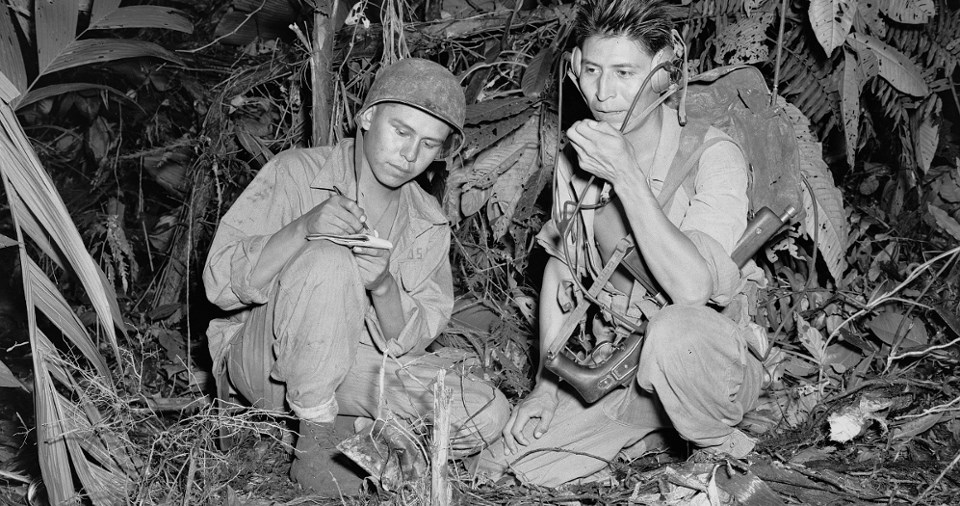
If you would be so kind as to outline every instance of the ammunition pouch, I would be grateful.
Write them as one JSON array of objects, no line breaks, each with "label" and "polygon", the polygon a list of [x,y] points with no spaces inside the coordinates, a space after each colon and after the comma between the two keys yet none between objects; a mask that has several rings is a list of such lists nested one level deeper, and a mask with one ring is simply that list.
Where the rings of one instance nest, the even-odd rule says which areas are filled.
[{"label": "ammunition pouch", "polygon": [[566,351],[548,355],[544,364],[545,367],[571,385],[587,403],[594,403],[611,391],[627,384],[635,378],[639,362],[639,357],[643,342],[643,333],[638,332],[630,335],[621,342],[617,348],[604,363],[592,368],[579,364],[570,357]]}]

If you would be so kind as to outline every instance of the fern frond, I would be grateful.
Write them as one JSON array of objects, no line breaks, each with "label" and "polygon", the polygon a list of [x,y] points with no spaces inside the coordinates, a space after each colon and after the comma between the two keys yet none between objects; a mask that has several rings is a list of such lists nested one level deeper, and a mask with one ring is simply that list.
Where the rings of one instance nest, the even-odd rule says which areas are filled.
[{"label": "fern frond", "polygon": [[882,108],[884,115],[891,120],[896,129],[901,129],[907,125],[909,120],[909,112],[907,107],[908,97],[896,89],[888,82],[882,79],[874,79],[868,84],[870,93],[874,95]]},{"label": "fern frond", "polygon": [[960,65],[960,9],[951,10],[945,2],[941,0],[938,4],[936,17],[922,25],[912,25],[891,23],[885,38],[885,42],[895,47],[926,67],[935,69],[942,68],[945,75],[951,75]]},{"label": "fern frond", "polygon": [[745,0],[702,0],[698,2],[691,2],[690,11],[691,18],[701,17],[708,18],[722,16],[729,16],[745,12]]},{"label": "fern frond", "polygon": [[701,0],[695,2],[691,2],[687,16],[682,20],[685,24],[687,37],[691,40],[698,38],[711,21],[715,24],[715,33],[723,32],[730,19],[745,13],[745,3],[750,0]]},{"label": "fern frond", "polygon": [[828,60],[816,53],[809,43],[811,36],[805,36],[800,28],[794,28],[785,35],[784,42],[783,63],[781,69],[782,95],[799,108],[810,121],[817,126],[817,132],[821,139],[836,127],[840,100],[838,84],[839,80]]}]

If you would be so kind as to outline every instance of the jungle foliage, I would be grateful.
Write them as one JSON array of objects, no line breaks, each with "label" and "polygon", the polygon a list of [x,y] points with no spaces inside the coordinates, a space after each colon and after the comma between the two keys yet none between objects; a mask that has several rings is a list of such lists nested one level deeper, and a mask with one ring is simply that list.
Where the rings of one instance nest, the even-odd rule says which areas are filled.
[{"label": "jungle foliage", "polygon": [[[213,446],[218,432],[271,432],[251,412],[219,413],[210,406],[211,383],[201,333],[212,310],[203,306],[198,274],[218,219],[259,168],[278,151],[309,143],[309,12],[328,3],[304,1],[288,38],[255,39],[237,49],[221,45],[214,24],[226,13],[241,20],[253,18],[271,2],[208,1],[179,10],[150,2],[9,0],[0,5],[0,56],[3,132],[0,156],[7,205],[0,220],[0,248],[18,247],[18,262],[3,266],[4,284],[23,293],[26,322],[10,317],[0,361],[0,386],[32,392],[43,483],[54,505],[83,499],[96,504],[228,501],[237,469]],[[956,456],[960,457],[960,422],[957,418],[960,262],[960,152],[955,125],[960,115],[955,83],[960,59],[960,5],[947,0],[683,0],[674,9],[696,73],[735,63],[758,66],[793,126],[799,146],[803,216],[757,259],[767,278],[755,320],[775,343],[768,357],[775,383],[745,426],[761,438],[761,453],[784,462],[796,476],[769,477],[757,463],[750,482],[802,502],[862,497],[956,502]],[[441,341],[477,352],[488,376],[515,399],[531,388],[539,270],[544,260],[533,239],[549,212],[549,189],[562,131],[577,114],[575,89],[563,83],[562,60],[569,41],[574,2],[359,1],[343,18],[334,49],[331,131],[336,140],[352,135],[354,114],[380,65],[406,55],[438,60],[460,76],[468,95],[467,145],[463,155],[422,182],[441,200],[456,233],[452,254],[462,312],[480,304],[503,317],[486,329],[453,324]],[[664,470],[619,473],[621,485],[589,493],[646,505],[652,492],[683,497],[677,477],[715,485],[716,471],[678,467],[664,478]],[[9,469],[0,451],[3,479],[30,481],[29,470]],[[22,342],[30,342],[28,376],[17,370]],[[491,503],[511,492],[480,489],[469,492]],[[933,464],[912,469],[893,465],[913,459]],[[835,477],[840,462],[859,478]]]}]

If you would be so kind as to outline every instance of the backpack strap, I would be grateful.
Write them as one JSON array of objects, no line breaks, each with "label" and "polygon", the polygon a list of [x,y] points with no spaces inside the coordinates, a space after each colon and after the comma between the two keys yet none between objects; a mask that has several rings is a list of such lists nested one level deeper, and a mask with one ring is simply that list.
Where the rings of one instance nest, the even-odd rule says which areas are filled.
[{"label": "backpack strap", "polygon": [[[729,140],[723,137],[717,137],[704,141],[705,136],[709,128],[709,123],[690,123],[682,129],[678,149],[657,200],[666,213],[677,189],[683,184],[689,196],[693,195],[694,185],[700,158],[706,150],[720,142]],[[643,260],[635,248],[631,247],[621,262],[623,266],[631,275],[651,295],[659,295],[662,299],[662,289],[649,272]],[[629,234],[623,239],[632,241]]]},{"label": "backpack strap", "polygon": [[666,211],[677,189],[688,180],[695,181],[696,171],[698,167],[700,158],[704,151],[715,143],[716,139],[704,142],[704,138],[709,128],[708,123],[691,122],[682,128],[677,151],[674,157],[663,186],[658,196],[658,201],[662,209]]}]

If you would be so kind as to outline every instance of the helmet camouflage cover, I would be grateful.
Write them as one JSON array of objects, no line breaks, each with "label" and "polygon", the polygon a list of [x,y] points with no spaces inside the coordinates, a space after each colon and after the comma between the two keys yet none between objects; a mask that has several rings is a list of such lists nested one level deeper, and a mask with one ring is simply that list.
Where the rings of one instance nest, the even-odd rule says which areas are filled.
[{"label": "helmet camouflage cover", "polygon": [[466,112],[465,96],[459,81],[449,70],[435,62],[418,58],[405,58],[381,69],[368,92],[360,113],[377,104],[385,102],[396,102],[414,107],[434,116],[448,124],[453,130],[446,140],[438,158],[451,157],[460,151],[464,142],[464,133],[463,128]]}]

